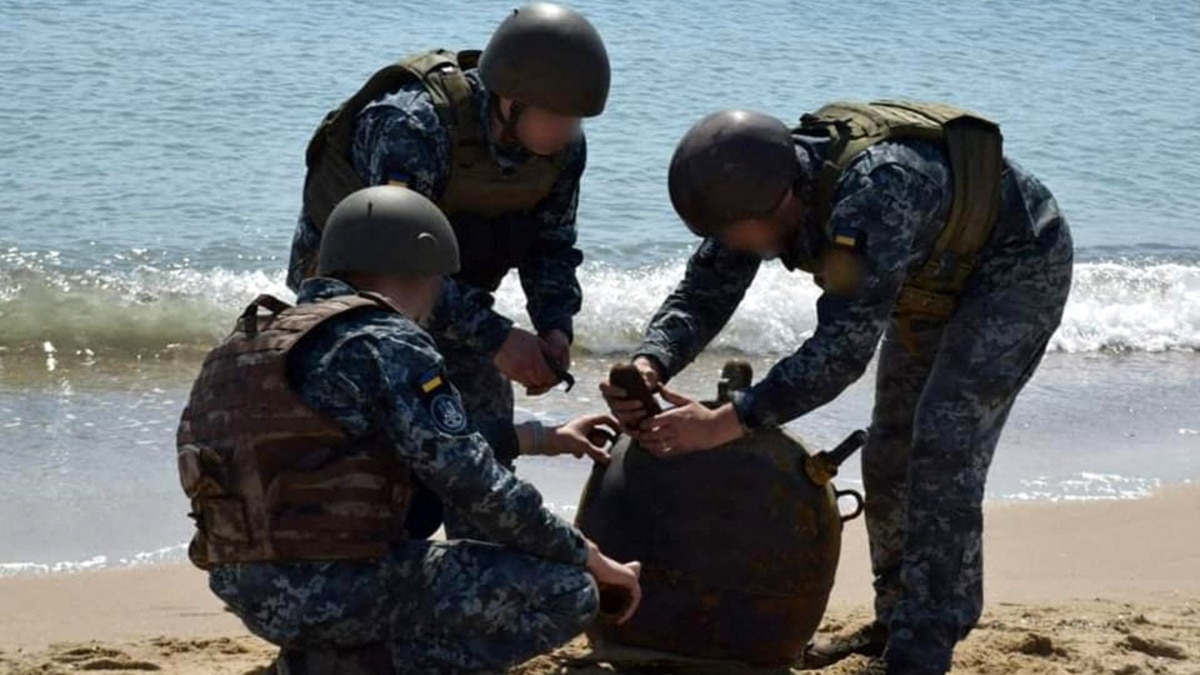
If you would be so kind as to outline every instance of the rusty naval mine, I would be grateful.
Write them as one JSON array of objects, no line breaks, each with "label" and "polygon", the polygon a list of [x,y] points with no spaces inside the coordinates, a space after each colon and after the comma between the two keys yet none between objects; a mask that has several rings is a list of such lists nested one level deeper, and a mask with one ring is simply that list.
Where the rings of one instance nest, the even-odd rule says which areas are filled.
[{"label": "rusty naval mine", "polygon": [[[589,635],[596,648],[616,651],[649,650],[663,658],[738,662],[756,666],[785,665],[798,660],[825,612],[839,560],[843,523],[861,514],[863,497],[851,490],[837,490],[831,482],[840,463],[865,443],[865,432],[855,432],[833,451],[812,454],[803,442],[783,428],[760,431],[711,451],[664,459],[654,457],[627,434],[616,438],[609,465],[596,465],[581,498],[577,524],[584,533],[615,559],[642,561],[643,602],[634,617],[622,626],[600,620]],[[725,365],[714,406],[728,400],[730,394],[751,384],[750,364],[733,360]],[[613,367],[612,382],[657,411],[657,404],[631,365]],[[854,500],[853,512],[843,515],[837,502],[844,497]]]}]

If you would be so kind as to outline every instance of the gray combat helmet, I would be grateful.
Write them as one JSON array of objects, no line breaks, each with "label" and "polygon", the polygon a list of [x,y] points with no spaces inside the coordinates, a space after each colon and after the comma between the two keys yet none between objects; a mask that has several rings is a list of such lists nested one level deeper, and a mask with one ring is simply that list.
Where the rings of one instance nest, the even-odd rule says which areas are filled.
[{"label": "gray combat helmet", "polygon": [[340,201],[330,215],[324,230],[318,256],[317,276],[327,276],[354,272],[404,278],[419,278],[457,273],[460,269],[458,244],[450,223],[438,207],[419,193],[400,186],[377,186],[358,190]]},{"label": "gray combat helmet", "polygon": [[780,120],[759,112],[743,110],[725,110],[707,116],[689,130],[680,141],[672,157],[669,170],[669,195],[675,210],[692,231],[702,237],[712,236],[735,221],[766,216],[775,210],[799,176],[795,147],[789,130]]},{"label": "gray combat helmet", "polygon": [[600,115],[605,107],[610,85],[610,67],[606,49],[598,32],[586,18],[568,7],[550,3],[532,3],[514,11],[495,31],[480,58],[479,73],[484,86],[494,94],[569,117],[591,117]]}]

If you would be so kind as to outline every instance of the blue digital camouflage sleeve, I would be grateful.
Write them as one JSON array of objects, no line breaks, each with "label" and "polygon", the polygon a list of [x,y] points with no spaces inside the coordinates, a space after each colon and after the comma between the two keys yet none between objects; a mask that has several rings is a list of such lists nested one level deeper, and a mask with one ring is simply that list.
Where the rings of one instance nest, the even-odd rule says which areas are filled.
[{"label": "blue digital camouflage sleeve", "polygon": [[302,374],[296,388],[309,405],[336,420],[353,437],[368,436],[381,428],[393,439],[397,453],[448,506],[456,508],[494,541],[538,557],[581,566],[587,563],[586,541],[574,528],[545,509],[537,490],[497,463],[485,440],[473,430],[456,391],[442,372],[443,364],[430,337],[406,319],[381,312],[364,312],[322,325],[293,354],[291,372]]},{"label": "blue digital camouflage sleeve", "polygon": [[712,238],[704,240],[689,260],[684,278],[652,317],[641,344],[635,352],[635,356],[646,356],[658,363],[665,381],[686,367],[718,334],[733,314],[756,275],[761,262],[757,256],[736,251],[723,246],[718,240]]},{"label": "blue digital camouflage sleeve", "polygon": [[351,159],[360,176],[370,185],[399,182],[433,200],[437,199],[445,188],[450,158],[450,139],[423,85],[414,82],[365,107],[358,118],[351,147]]},{"label": "blue digital camouflage sleeve", "polygon": [[298,218],[292,241],[286,281],[286,285],[293,291],[298,291],[303,281],[309,276],[314,268],[321,241],[321,232],[303,210]]},{"label": "blue digital camouflage sleeve", "polygon": [[795,353],[777,363],[762,380],[748,390],[735,395],[734,404],[743,423],[749,428],[786,423],[832,400],[863,374],[890,319],[894,303],[913,263],[919,262],[926,247],[913,247],[919,233],[938,222],[938,216],[949,195],[949,172],[935,146],[888,143],[869,149],[843,173],[828,224],[828,231],[854,233],[863,273],[859,290],[845,295],[827,291],[817,301],[818,324],[813,334]]},{"label": "blue digital camouflage sleeve", "polygon": [[[440,197],[446,185],[450,160],[450,138],[440,120],[428,94],[420,83],[402,88],[368,107],[360,114],[351,153],[354,165],[368,185],[378,185],[392,182],[401,183],[435,201]],[[495,353],[507,337],[513,322],[493,309],[494,299],[490,293],[448,278],[436,312],[439,329],[454,335],[457,341],[482,353]]]},{"label": "blue digital camouflage sleeve", "polygon": [[520,278],[527,300],[527,309],[535,329],[540,333],[558,329],[573,340],[573,317],[581,308],[582,293],[576,272],[584,257],[576,245],[577,237],[576,218],[580,181],[586,166],[586,142],[583,136],[567,150],[569,154],[563,169],[550,193],[531,215],[538,230],[538,237],[526,260],[518,269]]},{"label": "blue digital camouflage sleeve", "polygon": [[[449,139],[423,86],[416,83],[401,88],[366,106],[358,117],[350,153],[353,166],[367,186],[399,182],[433,200],[439,197],[444,187],[449,159]],[[301,213],[292,245],[287,285],[296,292],[316,259],[322,236],[321,231],[306,213]]]}]

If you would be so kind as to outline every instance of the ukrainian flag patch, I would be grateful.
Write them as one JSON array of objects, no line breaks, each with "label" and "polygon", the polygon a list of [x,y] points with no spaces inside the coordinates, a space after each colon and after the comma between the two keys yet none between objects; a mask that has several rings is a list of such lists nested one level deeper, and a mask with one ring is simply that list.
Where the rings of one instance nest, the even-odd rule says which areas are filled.
[{"label": "ukrainian flag patch", "polygon": [[433,392],[444,384],[444,380],[440,369],[435,369],[428,372],[421,376],[419,381],[421,390],[425,394],[429,394]]},{"label": "ukrainian flag patch", "polygon": [[441,368],[435,368],[424,373],[417,379],[422,405],[426,407],[436,428],[445,434],[458,435],[465,433],[469,427],[469,419],[455,391]]}]

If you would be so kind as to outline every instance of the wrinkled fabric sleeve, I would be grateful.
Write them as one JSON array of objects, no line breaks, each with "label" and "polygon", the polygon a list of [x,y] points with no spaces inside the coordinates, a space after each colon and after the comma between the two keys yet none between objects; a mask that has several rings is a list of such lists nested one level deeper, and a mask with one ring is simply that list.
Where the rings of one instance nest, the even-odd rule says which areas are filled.
[{"label": "wrinkled fabric sleeve", "polygon": [[942,201],[942,187],[926,176],[897,163],[882,163],[864,171],[861,162],[858,170],[848,169],[840,184],[828,227],[831,232],[851,231],[859,234],[863,278],[859,291],[849,294],[823,293],[817,303],[817,326],[812,336],[791,355],[776,364],[761,382],[734,396],[734,403],[743,424],[750,429],[786,423],[834,399],[863,374],[889,321],[892,308],[907,275],[914,237],[920,225],[935,214]]},{"label": "wrinkled fabric sleeve", "polygon": [[321,240],[321,232],[307,215],[303,211],[298,218],[297,225],[293,237],[286,281],[288,288],[298,293],[301,283],[312,274],[316,268],[316,262]]},{"label": "wrinkled fabric sleeve", "polygon": [[539,334],[558,329],[573,340],[573,317],[581,309],[582,293],[576,270],[583,261],[583,253],[576,247],[577,235],[576,217],[581,179],[586,166],[586,142],[582,136],[568,151],[570,154],[550,193],[531,214],[539,234],[527,258],[518,267],[519,277],[527,299],[527,309],[533,325]]},{"label": "wrinkled fabric sleeve", "polygon": [[659,364],[664,379],[669,379],[686,367],[719,333],[731,317],[755,278],[762,261],[756,256],[738,252],[723,246],[715,239],[706,239],[689,259],[684,278],[654,314],[634,355],[648,357]]},{"label": "wrinkled fabric sleeve", "polygon": [[[545,559],[582,566],[587,563],[586,541],[578,531],[546,509],[538,490],[498,464],[484,438],[469,427],[460,434],[446,432],[435,420],[428,401],[420,395],[418,379],[423,373],[439,372],[443,365],[428,336],[414,332],[403,342],[384,331],[359,331],[340,341],[324,361],[319,389],[306,392],[306,399],[336,419],[352,433],[366,434],[381,427],[391,437],[398,455],[445,504],[460,511],[495,542]],[[447,383],[440,395],[450,396],[462,407],[456,391]]]}]

